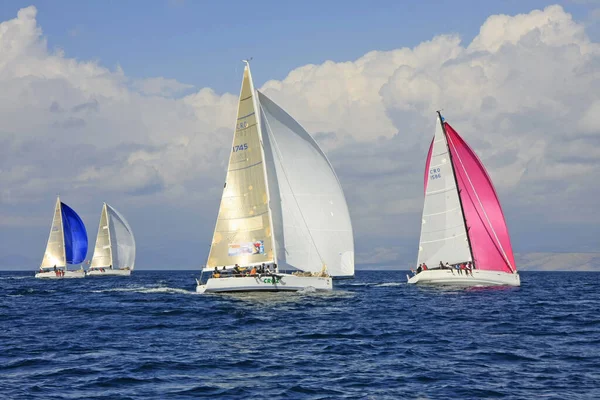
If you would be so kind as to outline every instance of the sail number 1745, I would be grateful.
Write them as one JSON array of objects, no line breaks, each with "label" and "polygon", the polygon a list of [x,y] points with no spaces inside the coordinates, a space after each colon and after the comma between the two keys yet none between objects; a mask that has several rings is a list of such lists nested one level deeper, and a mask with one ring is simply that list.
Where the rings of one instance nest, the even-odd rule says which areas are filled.
[{"label": "sail number 1745", "polygon": [[233,152],[241,151],[249,149],[248,148],[247,142],[243,144],[233,146]]}]

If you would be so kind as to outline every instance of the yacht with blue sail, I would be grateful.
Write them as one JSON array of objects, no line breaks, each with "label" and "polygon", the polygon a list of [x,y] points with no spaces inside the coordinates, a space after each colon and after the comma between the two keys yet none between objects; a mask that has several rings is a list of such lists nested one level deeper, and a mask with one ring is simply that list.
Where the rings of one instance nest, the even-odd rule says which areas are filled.
[{"label": "yacht with blue sail", "polygon": [[224,189],[207,262],[197,283],[197,293],[256,291],[297,291],[313,287],[317,291],[332,291],[332,279],[338,277],[352,277],[354,273],[354,243],[349,211],[340,183],[329,161],[314,139],[287,113],[263,93],[254,89],[249,64],[246,60],[238,107],[238,112]]},{"label": "yacht with blue sail", "polygon": [[85,259],[88,248],[88,241],[86,229],[80,217],[74,210],[64,203],[57,197],[52,224],[45,252],[39,270],[35,275],[36,278],[47,279],[82,278],[86,276],[82,266],[77,270],[68,270],[67,266],[81,264]]}]

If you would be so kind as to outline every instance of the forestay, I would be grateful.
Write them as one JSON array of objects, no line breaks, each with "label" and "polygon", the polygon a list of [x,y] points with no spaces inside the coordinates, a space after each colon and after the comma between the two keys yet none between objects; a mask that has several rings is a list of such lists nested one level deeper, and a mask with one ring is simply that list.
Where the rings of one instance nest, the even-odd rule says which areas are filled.
[{"label": "forestay", "polygon": [[454,264],[461,262],[472,261],[465,225],[447,142],[442,127],[442,123],[438,115],[434,139],[430,148],[425,170],[425,195],[422,218],[422,225],[419,245],[418,264],[425,263],[430,267],[438,266],[439,262]]},{"label": "forestay", "polygon": [[354,248],[352,228],[347,204],[339,181],[329,161],[312,137],[287,113],[261,92],[257,93],[261,110],[262,130],[275,237],[277,260],[281,265],[312,272],[320,272],[324,265],[328,273],[333,277],[354,276]]}]

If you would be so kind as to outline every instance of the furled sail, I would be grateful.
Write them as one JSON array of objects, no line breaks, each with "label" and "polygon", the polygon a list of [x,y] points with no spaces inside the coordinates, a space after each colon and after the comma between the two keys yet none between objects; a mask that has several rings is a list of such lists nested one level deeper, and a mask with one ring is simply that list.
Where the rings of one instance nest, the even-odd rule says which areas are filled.
[{"label": "furled sail", "polygon": [[264,94],[258,92],[258,102],[261,109],[262,132],[263,136],[275,237],[277,260],[281,265],[311,272],[321,272],[324,266],[330,275],[336,277],[354,276],[354,248],[352,226],[346,201],[339,181],[331,165],[323,152],[313,138],[288,114]]},{"label": "furled sail", "polygon": [[111,243],[109,230],[109,226],[106,203],[102,206],[102,209],[99,226],[97,236],[95,247],[90,266],[90,268],[106,267],[113,264],[111,248]]},{"label": "furled sail", "polygon": [[422,218],[422,225],[419,245],[418,264],[425,263],[430,267],[437,266],[440,262],[453,264],[472,260],[460,202],[447,142],[439,115],[438,116],[434,138],[428,154],[425,171],[425,195]]},{"label": "furled sail", "polygon": [[499,200],[491,180],[479,158],[468,145],[448,123],[444,123],[445,129],[460,190],[460,194],[472,249],[475,267],[484,270],[496,270],[511,273],[516,271],[516,267],[508,230]]},{"label": "furled sail", "polygon": [[63,228],[61,208],[61,203],[59,198],[57,198],[53,220],[46,249],[44,255],[41,265],[41,267],[46,268],[55,266],[60,267],[66,266],[66,262],[64,242]]},{"label": "furled sail", "polygon": [[246,64],[240,95],[236,125],[225,184],[207,263],[207,267],[239,264],[245,266],[254,264],[274,262],[274,256],[272,226],[269,204],[269,195],[267,189],[266,176],[258,117],[256,111],[256,101],[249,68]]},{"label": "furled sail", "polygon": [[134,269],[136,249],[135,239],[131,228],[124,217],[115,209],[109,205],[106,205],[106,207],[109,223],[110,241],[112,256],[112,263],[113,267],[121,269],[124,268]]},{"label": "furled sail", "polygon": [[69,264],[78,264],[84,261],[87,253],[88,243],[87,233],[84,225],[81,219],[76,212],[64,203],[61,202],[62,220],[64,236],[66,263]]}]

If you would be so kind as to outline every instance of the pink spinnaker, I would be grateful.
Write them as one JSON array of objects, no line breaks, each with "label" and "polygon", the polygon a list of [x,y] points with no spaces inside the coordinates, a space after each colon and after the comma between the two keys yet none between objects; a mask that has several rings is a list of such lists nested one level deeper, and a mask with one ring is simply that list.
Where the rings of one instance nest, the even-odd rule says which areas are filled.
[{"label": "pink spinnaker", "polygon": [[444,126],[459,190],[475,265],[477,269],[503,271],[509,273],[516,272],[516,267],[508,230],[500,203],[492,182],[483,165],[475,153],[459,135],[448,123],[444,122]]}]

